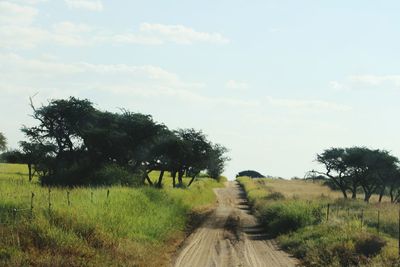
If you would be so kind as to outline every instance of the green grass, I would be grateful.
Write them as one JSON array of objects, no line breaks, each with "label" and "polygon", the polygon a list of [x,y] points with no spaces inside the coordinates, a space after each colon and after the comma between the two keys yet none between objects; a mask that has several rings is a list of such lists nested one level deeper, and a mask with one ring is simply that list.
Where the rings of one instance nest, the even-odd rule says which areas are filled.
[{"label": "green grass", "polygon": [[[161,190],[149,187],[135,188],[122,187],[96,188],[52,188],[50,192],[51,207],[49,211],[49,190],[27,180],[26,167],[22,165],[0,164],[0,265],[11,266],[129,266],[153,266],[166,265],[172,252],[184,237],[190,214],[194,211],[205,209],[213,205],[216,199],[212,189],[222,185],[213,180],[205,178],[199,179],[188,189],[172,189],[169,182],[171,178],[167,177],[165,185]],[[33,217],[30,210],[32,192],[34,193],[33,204]],[[69,190],[70,204],[68,206],[67,192]],[[157,177],[157,173],[152,173],[151,178]],[[12,209],[17,209],[14,215]]]},{"label": "green grass", "polygon": [[[387,203],[365,203],[359,200],[346,200],[338,198],[339,194],[322,185],[300,181],[293,181],[270,179],[253,179],[246,177],[240,177],[237,181],[244,187],[255,214],[271,236],[276,237],[283,248],[302,260],[305,266],[400,266],[398,254],[397,238],[399,234],[398,229],[398,205]],[[377,223],[377,215],[380,211],[380,233],[378,236]],[[326,218],[328,203],[330,206],[329,222]],[[369,255],[368,250],[376,252]],[[383,248],[379,249],[384,244]]]}]

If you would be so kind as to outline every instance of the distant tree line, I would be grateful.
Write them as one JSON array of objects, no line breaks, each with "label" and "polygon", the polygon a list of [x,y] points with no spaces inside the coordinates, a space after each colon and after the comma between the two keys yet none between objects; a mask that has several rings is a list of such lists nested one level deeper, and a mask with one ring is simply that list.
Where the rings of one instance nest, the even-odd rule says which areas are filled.
[{"label": "distant tree line", "polygon": [[39,123],[32,127],[23,126],[22,131],[28,140],[20,142],[20,150],[7,151],[2,155],[9,162],[22,163],[27,164],[29,171],[29,181],[36,173],[43,185],[101,185],[116,184],[139,185],[146,182],[153,184],[149,177],[149,173],[156,170],[161,172],[155,185],[161,187],[165,171],[171,173],[174,187],[183,186],[183,176],[191,177],[188,187],[202,171],[206,171],[211,178],[218,179],[222,173],[226,162],[229,158],[225,155],[227,150],[224,146],[210,142],[202,131],[191,129],[170,130],[163,124],[155,122],[151,116],[124,110],[118,113],[97,110],[89,100],[71,97],[67,99],[52,100],[38,108],[34,106],[31,99],[32,117]]},{"label": "distant tree line", "polygon": [[364,195],[364,199],[367,203],[373,194],[379,194],[379,203],[384,195],[389,195],[392,202],[400,203],[400,176],[399,159],[385,150],[371,149],[364,147],[351,147],[347,148],[332,148],[324,150],[321,154],[318,154],[316,161],[324,165],[325,172],[312,171],[313,174],[322,175],[330,180],[331,184],[341,191],[344,198],[349,198],[350,194],[353,199],[357,198],[357,193],[361,191]]}]

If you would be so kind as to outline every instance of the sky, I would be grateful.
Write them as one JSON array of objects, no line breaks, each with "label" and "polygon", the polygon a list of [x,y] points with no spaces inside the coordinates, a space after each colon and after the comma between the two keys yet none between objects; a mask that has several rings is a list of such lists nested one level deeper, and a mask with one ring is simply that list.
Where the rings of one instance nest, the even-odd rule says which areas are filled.
[{"label": "sky", "polygon": [[91,99],[97,109],[118,112],[121,108],[152,115],[156,121],[166,124],[170,129],[195,128],[204,131],[213,142],[222,144],[228,148],[231,159],[226,168],[225,175],[232,179],[239,170],[254,169],[264,174],[287,178],[304,176],[308,170],[321,168],[315,161],[316,154],[329,147],[364,146],[388,150],[400,157],[399,119],[400,109],[400,5],[400,1],[346,0],[329,1],[209,0],[198,1],[184,0],[157,1],[79,0],[0,0],[0,131],[7,137],[10,148],[15,148],[24,137],[20,131],[22,125],[34,126],[35,122],[30,116],[29,97],[33,96],[35,105],[47,104],[48,100],[72,96]]}]

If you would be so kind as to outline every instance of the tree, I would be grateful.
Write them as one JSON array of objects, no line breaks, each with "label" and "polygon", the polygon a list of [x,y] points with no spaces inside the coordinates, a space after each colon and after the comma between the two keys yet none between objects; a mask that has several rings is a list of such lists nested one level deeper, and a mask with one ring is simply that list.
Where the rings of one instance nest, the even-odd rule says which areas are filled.
[{"label": "tree", "polygon": [[240,177],[245,176],[253,178],[265,178],[265,176],[258,172],[253,170],[244,170],[246,171],[242,171],[237,174],[236,177]]},{"label": "tree", "polygon": [[364,156],[362,163],[363,168],[363,174],[360,183],[365,195],[364,201],[369,202],[371,195],[379,190],[380,198],[381,200],[388,181],[388,177],[391,175],[391,171],[395,170],[398,162],[397,158],[389,154],[389,152],[384,150],[369,150]]},{"label": "tree", "polygon": [[392,203],[398,203],[400,200],[400,170],[398,166],[397,168],[393,170],[388,178],[387,182],[388,192]]},{"label": "tree", "polygon": [[183,183],[182,178],[185,172],[187,176],[192,177],[188,184],[188,188],[191,185],[196,177],[201,171],[206,169],[208,165],[211,151],[212,149],[211,143],[207,140],[206,136],[201,131],[197,131],[194,129],[181,129],[177,131],[178,138],[179,137],[187,147],[186,155],[182,163],[182,167],[178,173],[178,179],[180,187]]},{"label": "tree", "polygon": [[326,150],[317,156],[317,161],[325,165],[326,172],[315,172],[322,174],[330,179],[334,185],[338,187],[342,191],[344,198],[347,198],[347,190],[352,191],[352,198],[356,198],[358,188],[361,187],[364,192],[364,199],[367,203],[375,192],[379,194],[379,201],[381,201],[386,189],[389,188],[393,199],[397,187],[400,186],[398,168],[397,164],[399,160],[387,151],[378,149],[374,150],[364,147],[352,147],[348,148],[331,148]]},{"label": "tree", "polygon": [[7,140],[3,133],[0,132],[0,151],[2,151],[6,150],[7,146]]},{"label": "tree", "polygon": [[28,173],[29,181],[31,182],[33,177],[36,172],[41,172],[42,176],[46,174],[48,167],[49,169],[48,163],[53,159],[52,155],[54,150],[55,150],[54,145],[49,144],[33,143],[25,142],[20,142],[20,147],[22,148],[21,159],[21,163],[27,164],[28,168]]},{"label": "tree", "polygon": [[219,179],[224,170],[226,162],[230,160],[230,158],[224,155],[228,152],[228,149],[225,147],[219,144],[213,144],[209,155],[207,170],[207,174],[212,178],[215,179]]},{"label": "tree", "polygon": [[[31,105],[33,112],[32,117],[40,123],[36,126],[30,127],[23,126],[22,131],[29,140],[21,143],[23,149],[27,158],[27,163],[39,166],[43,174],[40,178],[42,183],[49,184],[63,184],[67,185],[71,183],[79,184],[80,180],[86,179],[90,169],[95,163],[88,158],[87,150],[84,144],[83,136],[84,131],[92,127],[94,108],[89,100],[82,100],[72,97],[68,99],[52,100],[46,105],[43,105],[38,108],[35,107],[31,98]],[[42,156],[43,153],[51,156]]]},{"label": "tree", "polygon": [[351,147],[349,148],[345,148],[344,161],[346,168],[349,189],[352,193],[352,199],[357,199],[357,190],[365,174],[365,165],[364,158],[370,151],[370,149],[363,147]]},{"label": "tree", "polygon": [[[215,160],[215,169],[219,171],[223,168],[225,149],[220,146],[213,147],[202,132],[191,129],[180,130],[171,132],[165,125],[155,122],[151,116],[124,110],[119,113],[105,112],[95,109],[90,101],[71,97],[68,99],[52,100],[47,104],[36,108],[31,101],[33,116],[38,122],[37,126],[21,128],[28,140],[20,143],[24,157],[24,161],[28,166],[31,178],[40,168],[41,172],[40,179],[43,184],[70,185],[96,184],[96,175],[98,169],[104,169],[103,174],[112,172],[122,174],[128,171],[139,181],[152,183],[148,175],[152,170],[159,170],[160,174],[157,184],[160,188],[165,171],[171,171],[174,187],[177,179],[181,187],[183,183],[182,179],[184,174],[191,177],[190,185],[199,173],[211,166],[211,157]],[[115,179],[107,179],[103,176],[102,181],[115,181]],[[121,171],[116,170],[121,167]]]},{"label": "tree", "polygon": [[331,148],[323,151],[323,153],[317,155],[317,161],[325,166],[326,172],[319,172],[315,171],[316,173],[325,175],[327,177],[339,188],[345,198],[347,198],[347,194],[346,190],[348,189],[349,185],[348,183],[347,168],[345,160],[345,149],[341,148]]}]

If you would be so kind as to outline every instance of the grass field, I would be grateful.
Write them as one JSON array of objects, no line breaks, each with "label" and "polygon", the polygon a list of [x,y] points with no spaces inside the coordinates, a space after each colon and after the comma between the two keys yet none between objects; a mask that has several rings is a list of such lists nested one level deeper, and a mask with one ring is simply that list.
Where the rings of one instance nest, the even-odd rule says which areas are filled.
[{"label": "grass field", "polygon": [[[278,237],[278,241],[283,248],[302,260],[306,266],[400,266],[398,255],[399,215],[399,206],[386,201],[378,203],[375,195],[370,204],[365,203],[361,200],[343,200],[340,192],[336,192],[327,187],[320,184],[302,180],[260,179],[251,179],[247,177],[242,177],[237,179],[244,188],[254,211],[267,231],[274,237]],[[328,203],[330,207],[329,218],[327,218],[327,209]],[[379,234],[378,231],[378,210],[379,212]]]},{"label": "grass field", "polygon": [[[199,179],[188,189],[172,189],[169,176],[166,178],[164,188],[160,190],[148,187],[138,188],[119,187],[99,188],[52,188],[50,192],[36,183],[29,183],[26,174],[27,169],[25,165],[0,164],[0,266],[158,266],[167,264],[173,252],[185,235],[185,230],[190,222],[190,214],[201,211],[214,204],[215,196],[212,189],[222,185],[213,180],[205,178]],[[33,194],[33,213],[31,213],[32,192]],[[158,173],[152,173],[151,178],[155,179]]]}]

